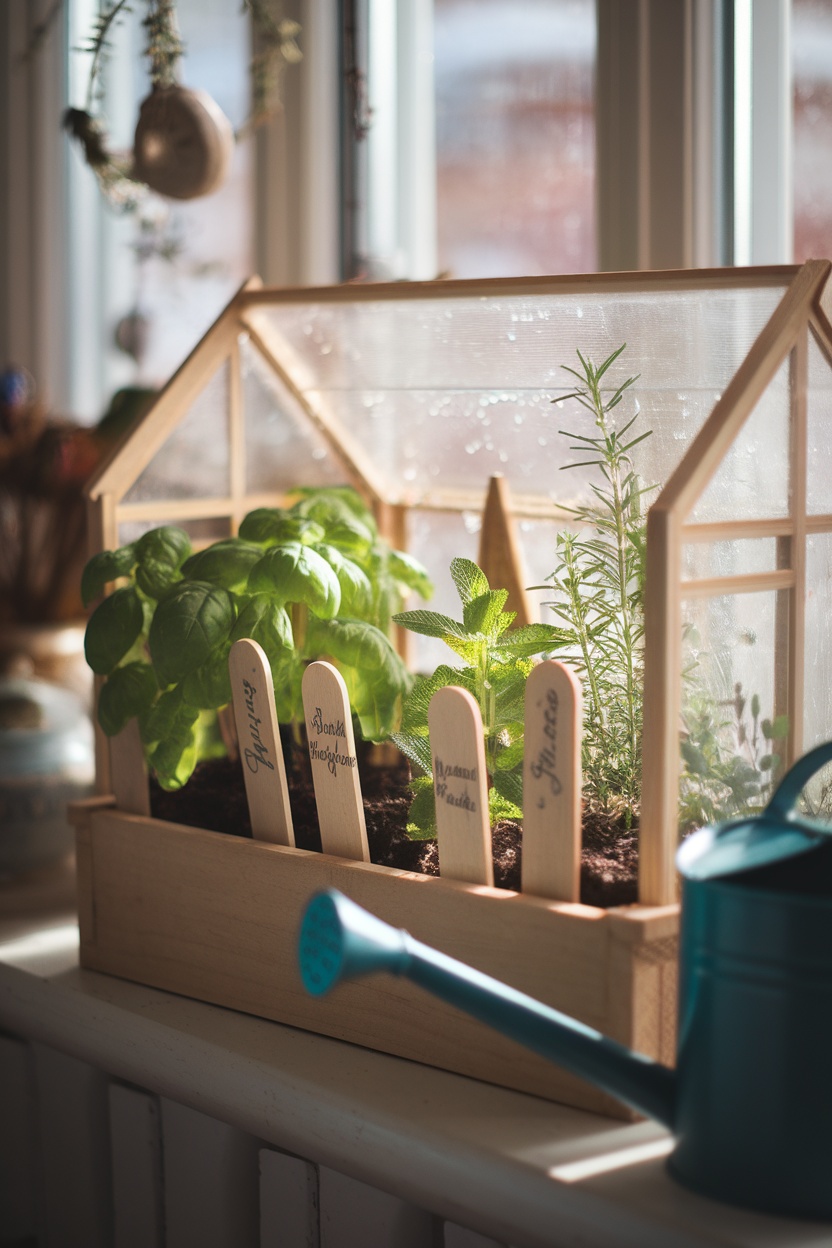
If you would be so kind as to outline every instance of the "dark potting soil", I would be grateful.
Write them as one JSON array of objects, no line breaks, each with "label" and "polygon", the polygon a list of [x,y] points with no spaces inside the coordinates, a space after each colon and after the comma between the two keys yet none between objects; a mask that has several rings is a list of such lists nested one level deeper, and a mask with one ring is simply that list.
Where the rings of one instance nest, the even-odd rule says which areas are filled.
[{"label": "dark potting soil", "polygon": [[[360,774],[370,855],[372,862],[428,875],[440,874],[436,840],[415,841],[406,834],[409,767],[404,763],[394,767],[363,766]],[[200,763],[187,785],[177,792],[166,792],[151,780],[151,810],[154,818],[251,838],[251,829],[240,762],[218,759]],[[637,900],[638,834],[615,828],[596,812],[584,819],[580,899],[585,904],[607,907],[629,904]],[[521,876],[522,826],[513,820],[501,820],[492,832],[495,886],[519,891]],[[295,773],[289,777],[296,846],[320,853],[321,845],[313,788],[309,777]]]}]

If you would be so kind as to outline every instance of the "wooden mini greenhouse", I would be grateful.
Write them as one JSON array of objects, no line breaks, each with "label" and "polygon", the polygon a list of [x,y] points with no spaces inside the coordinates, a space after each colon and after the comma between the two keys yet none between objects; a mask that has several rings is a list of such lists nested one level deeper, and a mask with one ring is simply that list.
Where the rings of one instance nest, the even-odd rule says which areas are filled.
[{"label": "wooden mini greenhouse", "polygon": [[[832,480],[826,448],[832,389],[832,333],[821,303],[830,264],[818,261],[797,267],[271,290],[252,282],[241,290],[88,489],[92,550],[114,548],[162,522],[187,528],[195,545],[230,535],[253,507],[279,505],[294,487],[352,483],[374,508],[382,533],[426,564],[437,585],[436,609],[454,614],[448,565],[455,554],[476,558],[488,481],[499,473],[509,486],[514,530],[526,585],[539,584],[552,572],[556,531],[591,484],[586,470],[560,471],[573,457],[561,429],[590,432],[590,416],[559,397],[568,393],[576,349],[599,362],[626,341],[622,375],[639,374],[627,401],[651,435],[637,449],[636,470],[653,490],[648,518],[643,781],[639,905],[610,911],[447,881],[162,823],[110,799],[110,775],[101,757],[98,800],[77,811],[83,963],[99,969],[593,1108],[611,1109],[609,1099],[397,981],[347,985],[328,1002],[305,999],[294,968],[295,931],[302,907],[315,888],[333,885],[414,934],[652,1055],[672,1062],[675,1013],[676,882],[673,864],[679,833],[680,788],[696,762],[705,711],[727,723],[760,772],[770,774],[831,732],[832,720]],[[546,620],[545,592],[529,608]],[[433,662],[429,650],[411,656],[416,667]]]}]

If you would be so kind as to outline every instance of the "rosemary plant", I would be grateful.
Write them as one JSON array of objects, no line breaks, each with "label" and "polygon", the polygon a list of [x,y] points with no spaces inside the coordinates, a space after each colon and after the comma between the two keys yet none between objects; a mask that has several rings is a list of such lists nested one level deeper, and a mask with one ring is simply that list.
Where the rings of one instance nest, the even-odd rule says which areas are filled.
[{"label": "rosemary plant", "polygon": [[643,611],[647,531],[640,503],[644,492],[632,463],[631,451],[652,432],[632,432],[638,413],[617,429],[609,417],[638,378],[633,375],[611,388],[602,387],[602,380],[625,349],[625,343],[597,367],[579,351],[580,370],[562,366],[578,382],[576,389],[562,398],[576,400],[593,415],[597,431],[592,436],[560,430],[583,457],[566,468],[589,466],[599,469],[602,481],[593,485],[594,503],[571,508],[578,531],[562,531],[557,538],[557,565],[549,580],[557,595],[549,605],[565,628],[567,646],[558,656],[573,665],[584,685],[585,716],[582,761],[588,809],[603,812],[617,826],[628,828],[638,819],[640,803],[643,696],[642,665],[644,625]]}]

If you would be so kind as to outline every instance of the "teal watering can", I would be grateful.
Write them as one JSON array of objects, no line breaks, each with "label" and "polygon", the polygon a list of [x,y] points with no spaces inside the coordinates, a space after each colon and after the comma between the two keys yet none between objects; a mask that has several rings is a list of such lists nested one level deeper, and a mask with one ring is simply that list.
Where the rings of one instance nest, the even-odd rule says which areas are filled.
[{"label": "teal watering can", "polygon": [[808,778],[832,758],[832,742],[811,751],[788,771],[762,814],[702,829],[683,841],[676,861],[683,876],[679,1040],[675,1071],[629,1050],[592,1029],[427,946],[383,922],[334,891],[318,894],[309,904],[301,928],[299,954],[303,982],[310,993],[321,996],[340,980],[380,971],[402,975],[529,1048],[591,1082],[670,1129],[677,1141],[668,1163],[673,1176],[699,1193],[749,1208],[791,1216],[832,1218],[832,829],[801,819],[794,806]]}]

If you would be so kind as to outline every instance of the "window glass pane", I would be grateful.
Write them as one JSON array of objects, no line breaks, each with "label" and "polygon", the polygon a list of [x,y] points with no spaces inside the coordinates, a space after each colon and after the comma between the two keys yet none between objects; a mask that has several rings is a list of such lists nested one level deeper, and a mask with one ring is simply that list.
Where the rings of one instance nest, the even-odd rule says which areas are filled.
[{"label": "window glass pane", "polygon": [[808,258],[827,257],[832,254],[832,4],[827,0],[792,0],[792,36],[794,143],[793,153],[794,183],[794,259],[800,262]]},{"label": "window glass pane", "polygon": [[449,0],[435,0],[435,58],[439,267],[456,277],[593,271],[597,268],[594,197],[594,83],[596,28],[594,0]]},{"label": "window glass pane", "polygon": [[227,497],[230,491],[229,405],[229,365],[226,360],[220,367],[196,399],[186,414],[125,496],[126,502],[182,498]]}]

